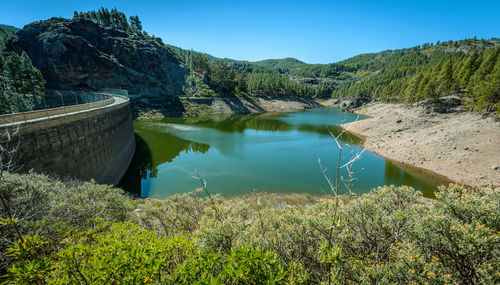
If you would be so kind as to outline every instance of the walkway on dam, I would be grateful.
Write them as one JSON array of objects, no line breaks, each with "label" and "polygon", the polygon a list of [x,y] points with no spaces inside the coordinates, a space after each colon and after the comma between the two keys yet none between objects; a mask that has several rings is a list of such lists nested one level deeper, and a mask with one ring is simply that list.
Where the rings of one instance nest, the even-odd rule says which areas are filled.
[{"label": "walkway on dam", "polygon": [[129,98],[125,96],[107,93],[97,92],[98,95],[107,97],[107,98],[99,101],[59,107],[25,112],[23,113],[15,113],[0,115],[0,128],[9,128],[24,125],[22,124],[34,123],[50,119],[56,119],[97,110],[112,107],[123,103],[129,101]]},{"label": "walkway on dam", "polygon": [[83,181],[94,179],[97,183],[116,185],[123,176],[129,165],[135,151],[135,137],[129,97],[111,93],[99,92],[98,96],[87,94],[72,94],[67,97],[79,98],[71,103],[82,102],[86,103],[45,109],[21,113],[8,114],[0,116],[0,136],[9,137],[5,140],[12,145],[18,145],[15,162],[21,172],[33,171],[63,178],[77,179]]}]

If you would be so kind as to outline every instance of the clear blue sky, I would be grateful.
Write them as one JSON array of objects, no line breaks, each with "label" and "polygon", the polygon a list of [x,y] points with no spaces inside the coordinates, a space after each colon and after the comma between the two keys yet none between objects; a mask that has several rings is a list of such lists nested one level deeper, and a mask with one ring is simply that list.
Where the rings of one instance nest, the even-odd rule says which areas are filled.
[{"label": "clear blue sky", "polygon": [[76,1],[44,1],[36,0],[28,1],[18,0],[16,1],[3,1],[0,5],[0,23],[21,27],[31,22],[56,16],[71,17],[74,10],[93,10],[103,6],[110,8],[116,7],[128,15],[139,15],[147,32],[163,38],[165,42],[184,48],[205,52],[215,56],[255,61],[270,58],[294,57],[309,63],[325,63],[338,61],[360,53],[408,47],[428,42],[455,40],[476,36],[480,38],[500,37],[500,0],[451,1],[445,0],[401,1],[332,1],[317,1],[313,0],[301,1],[258,0],[250,1],[200,1],[196,0],[184,1],[149,1],[145,0],[99,1],[92,0]]}]

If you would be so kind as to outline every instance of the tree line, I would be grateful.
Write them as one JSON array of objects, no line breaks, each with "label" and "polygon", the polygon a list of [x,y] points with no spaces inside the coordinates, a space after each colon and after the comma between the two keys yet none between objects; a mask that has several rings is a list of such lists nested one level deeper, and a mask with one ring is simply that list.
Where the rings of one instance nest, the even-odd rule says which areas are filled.
[{"label": "tree line", "polygon": [[463,47],[464,42],[453,42],[439,45],[441,46],[433,50],[410,49],[397,51],[384,55],[382,59],[367,65],[362,65],[358,71],[366,72],[366,76],[359,80],[341,85],[333,91],[333,97],[368,97],[372,99],[385,101],[413,103],[427,99],[436,100],[443,96],[451,94],[457,94],[463,97],[471,109],[483,112],[489,112],[499,108],[500,98],[500,46],[492,47],[487,47],[479,45],[473,45],[469,51],[448,51],[446,47]]},{"label": "tree line", "polygon": [[[261,65],[243,61],[238,61],[226,59],[218,59],[202,53],[182,49],[173,47],[173,49],[180,58],[184,61],[191,72],[187,80],[188,84],[194,84],[199,86],[193,88],[189,88],[191,95],[206,95],[206,92],[198,92],[209,88],[215,92],[215,95],[224,96],[238,96],[245,95],[267,97],[277,97],[281,96],[296,97],[313,97],[324,91],[326,85],[322,84],[321,88],[305,84],[293,79],[286,74],[282,74],[279,69],[271,69]],[[327,94],[331,96],[331,88]]]},{"label": "tree line", "polygon": [[73,19],[89,19],[94,21],[99,24],[123,30],[138,33],[142,33],[143,31],[142,24],[138,16],[130,16],[127,21],[126,15],[115,8],[109,10],[103,7],[95,11],[95,10],[84,12],[80,12],[74,11]]},{"label": "tree line", "polygon": [[33,66],[31,61],[27,54],[23,51],[20,56],[16,52],[12,52],[5,57],[0,53],[0,113],[2,114],[27,111],[32,110],[34,106],[41,103],[42,97],[45,93],[45,81],[41,73],[37,68]]},{"label": "tree line", "polygon": [[466,99],[469,108],[482,112],[489,112],[499,108],[499,48],[493,40],[487,41],[473,38],[459,41],[451,41],[433,44],[429,43],[409,48],[397,50],[388,50],[377,53],[361,54],[337,63],[325,64],[306,64],[292,59],[272,60],[257,62],[238,61],[226,59],[220,59],[198,52],[174,48],[175,51],[191,70],[191,77],[198,78],[197,84],[203,84],[203,89],[213,89],[216,95],[229,96],[243,94],[247,95],[272,97],[283,96],[298,96],[322,98],[341,97],[363,97],[375,100],[412,103],[428,99],[436,100],[445,95],[456,93]]}]

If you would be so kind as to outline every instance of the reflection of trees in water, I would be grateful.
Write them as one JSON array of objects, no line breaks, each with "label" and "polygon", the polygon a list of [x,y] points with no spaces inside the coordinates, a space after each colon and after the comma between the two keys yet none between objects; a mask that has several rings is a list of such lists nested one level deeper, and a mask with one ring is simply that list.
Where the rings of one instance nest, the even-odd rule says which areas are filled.
[{"label": "reflection of trees in water", "polygon": [[171,118],[167,119],[167,123],[173,123],[184,124],[215,129],[226,132],[242,132],[247,129],[271,131],[286,131],[291,129],[291,126],[287,123],[278,119],[275,114],[253,114],[249,115],[233,114],[228,114],[224,115],[216,115],[181,118]]},{"label": "reflection of trees in water", "polygon": [[128,192],[136,195],[141,197],[141,179],[147,176],[147,170],[152,168],[152,157],[151,152],[144,139],[136,134],[135,136],[136,142],[136,149],[134,155],[130,164],[124,176],[118,185],[121,188]]},{"label": "reflection of trees in water", "polygon": [[356,136],[348,132],[341,133],[343,132],[342,128],[336,125],[323,126],[319,125],[309,125],[303,124],[305,125],[301,125],[297,128],[301,131],[305,131],[312,132],[324,135],[330,135],[330,131],[334,136],[338,137],[337,136],[342,133],[342,134],[339,138],[341,140],[346,143],[351,144],[358,145],[362,143],[362,140]]},{"label": "reflection of trees in water", "polygon": [[437,176],[430,173],[425,173],[413,168],[408,168],[406,167],[403,169],[399,167],[387,159],[385,162],[385,174],[386,184],[408,185],[413,187],[418,190],[422,191],[425,197],[434,197],[434,192],[439,185],[446,185],[451,182],[445,178],[441,178]]},{"label": "reflection of trees in water", "polygon": [[[270,131],[288,131],[294,129],[294,127],[288,123],[279,119],[283,115],[270,113],[266,113],[262,114],[253,114],[247,115],[235,114],[215,115],[181,118],[168,118],[165,122],[172,123],[183,124],[209,128],[227,132],[242,132],[247,129]],[[300,131],[312,132],[324,135],[330,135],[329,130],[336,136],[342,132],[342,128],[337,125],[316,125],[302,124],[297,127]],[[362,140],[349,132],[344,132],[340,138],[344,142],[357,145],[361,144]]]},{"label": "reflection of trees in water", "polygon": [[158,166],[166,162],[171,162],[183,151],[187,152],[191,151],[199,153],[206,153],[211,147],[207,144],[198,143],[179,138],[173,135],[166,133],[161,133],[146,131],[144,132],[136,133],[136,150],[134,156],[128,169],[119,185],[122,188],[129,192],[139,195],[141,194],[141,180],[149,177],[153,178],[157,176],[158,172]]},{"label": "reflection of trees in water", "polygon": [[391,162],[387,160],[385,162],[385,177],[386,181],[391,182],[391,183],[398,182],[398,185],[401,181],[405,180],[409,180],[405,173]]}]

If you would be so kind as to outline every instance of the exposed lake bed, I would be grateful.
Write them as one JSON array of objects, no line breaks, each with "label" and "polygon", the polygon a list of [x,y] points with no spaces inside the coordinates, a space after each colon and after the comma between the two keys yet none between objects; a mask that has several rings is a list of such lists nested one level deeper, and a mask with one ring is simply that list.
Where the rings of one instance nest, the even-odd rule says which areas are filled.
[{"label": "exposed lake bed", "polygon": [[404,164],[417,167],[443,176],[453,181],[471,186],[491,187],[491,185],[500,187],[500,122],[490,117],[484,118],[477,114],[462,111],[460,107],[447,113],[439,113],[431,111],[423,105],[410,107],[398,104],[371,103],[355,110],[356,113],[363,114],[371,118],[351,123],[344,124],[343,127],[348,128],[353,133],[365,139],[364,145],[371,151]]},{"label": "exposed lake bed", "polygon": [[[331,137],[330,133],[339,134],[342,130],[339,125],[356,120],[357,115],[334,108],[322,108],[290,113],[270,113],[243,115],[239,114],[168,118],[153,121],[143,120],[136,121],[134,125],[138,141],[138,150],[130,168],[121,183],[122,187],[143,197],[162,199],[174,194],[188,192],[200,187],[200,181],[194,178],[199,175],[206,181],[210,192],[230,196],[254,192],[283,193],[307,193],[315,195],[323,195],[331,193],[318,164],[318,157],[324,163],[330,176],[334,176],[339,154],[338,147]],[[407,167],[402,166],[366,150],[354,165],[354,180],[352,186],[354,193],[365,193],[378,186],[393,184],[398,185],[410,185],[422,191],[426,197],[432,197],[437,185],[448,184],[448,180]],[[344,164],[363,149],[362,140],[349,133],[344,133],[340,140],[347,145],[341,157]],[[342,171],[341,194],[347,194],[347,172]],[[367,118],[362,115],[358,120]]]}]

